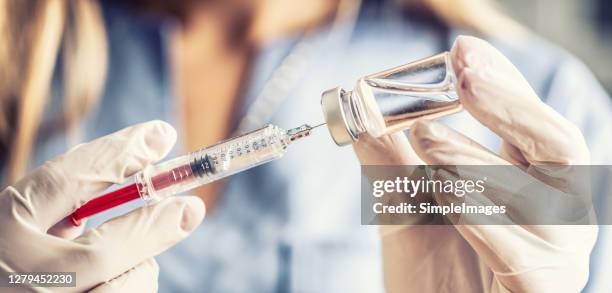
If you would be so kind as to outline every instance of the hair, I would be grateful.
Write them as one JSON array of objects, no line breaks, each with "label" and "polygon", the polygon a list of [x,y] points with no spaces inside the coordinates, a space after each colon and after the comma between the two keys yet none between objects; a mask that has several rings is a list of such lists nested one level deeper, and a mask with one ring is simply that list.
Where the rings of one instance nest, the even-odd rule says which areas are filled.
[{"label": "hair", "polygon": [[[9,184],[21,177],[27,168],[50,90],[58,54],[63,54],[63,127],[74,139],[75,127],[89,110],[96,105],[104,85],[107,63],[107,44],[100,6],[96,0],[0,0],[0,152],[6,159],[0,169],[5,171],[4,177]],[[408,9],[422,9],[437,17],[448,26],[459,26],[490,36],[522,31],[521,27],[503,14],[488,0],[395,0]],[[175,5],[169,8],[173,14],[180,14],[180,8]],[[180,1],[186,5],[196,1]],[[165,0],[158,3],[174,3]]]},{"label": "hair", "polygon": [[104,27],[98,3],[92,0],[0,0],[0,150],[5,158],[7,165],[2,167],[7,182],[12,183],[25,172],[36,137],[47,98],[50,94],[50,87],[59,52],[63,54],[63,113],[65,129],[74,136],[74,127],[95,103],[99,96],[104,84],[107,60],[107,47]]}]

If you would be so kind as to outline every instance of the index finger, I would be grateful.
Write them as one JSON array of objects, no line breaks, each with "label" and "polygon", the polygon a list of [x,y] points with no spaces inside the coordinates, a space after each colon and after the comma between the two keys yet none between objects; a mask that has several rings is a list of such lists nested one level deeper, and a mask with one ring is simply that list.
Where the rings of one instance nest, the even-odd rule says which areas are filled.
[{"label": "index finger", "polygon": [[488,43],[482,40],[471,37],[458,37],[452,49],[453,68],[457,76],[457,92],[464,107],[469,113],[511,145],[517,148],[530,164],[572,164],[589,163],[588,151],[580,130],[574,125],[544,103],[540,99],[520,72],[504,55]]},{"label": "index finger", "polygon": [[30,220],[44,231],[68,215],[84,203],[92,198],[112,184],[122,183],[129,177],[149,164],[162,158],[169,152],[176,139],[176,131],[168,124],[161,121],[153,121],[126,128],[112,134],[78,146],[66,153],[48,162],[15,184],[8,196],[2,198],[10,201],[5,203],[14,205],[14,209],[23,217]]}]

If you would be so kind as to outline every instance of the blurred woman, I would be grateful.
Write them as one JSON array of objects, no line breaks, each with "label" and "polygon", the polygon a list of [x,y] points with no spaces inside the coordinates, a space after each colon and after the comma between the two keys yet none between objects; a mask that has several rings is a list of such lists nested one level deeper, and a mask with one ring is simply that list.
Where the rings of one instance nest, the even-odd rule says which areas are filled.
[{"label": "blurred woman", "polygon": [[[127,1],[32,1],[5,0],[0,21],[0,83],[1,118],[0,127],[3,172],[6,183],[17,179],[31,166],[36,166],[80,140],[97,137],[141,121],[163,118],[179,128],[179,153],[209,145],[232,134],[271,123],[286,127],[323,120],[318,101],[321,90],[353,82],[360,76],[449,49],[459,30],[486,37],[519,67],[542,99],[583,129],[595,164],[611,160],[604,150],[610,134],[609,124],[611,112],[607,95],[584,66],[564,52],[539,39],[503,15],[486,0],[439,1],[429,0],[401,1],[284,1],[280,0],[182,1],[137,0]],[[325,134],[296,145],[282,161],[266,165],[194,191],[217,210],[193,236],[160,258],[162,291],[248,292],[292,291],[315,292],[376,292],[382,290],[380,248],[375,227],[360,226],[358,161],[348,149],[338,149]],[[493,148],[499,145],[497,138],[465,113],[448,118],[454,127]],[[588,95],[589,104],[580,100]]]}]

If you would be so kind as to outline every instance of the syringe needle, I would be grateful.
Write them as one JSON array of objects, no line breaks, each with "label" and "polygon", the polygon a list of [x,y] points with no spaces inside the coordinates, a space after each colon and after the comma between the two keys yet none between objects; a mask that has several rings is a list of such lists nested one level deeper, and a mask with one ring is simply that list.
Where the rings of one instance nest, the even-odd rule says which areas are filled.
[{"label": "syringe needle", "polygon": [[326,124],[324,121],[323,123],[321,123],[317,125],[311,127],[310,130],[317,128]]},{"label": "syringe needle", "polygon": [[311,134],[309,133],[314,129],[325,124],[326,123],[323,123],[316,125],[313,127],[307,124],[302,125],[298,127],[290,129],[287,131],[287,135],[288,135],[291,141],[302,138]]}]

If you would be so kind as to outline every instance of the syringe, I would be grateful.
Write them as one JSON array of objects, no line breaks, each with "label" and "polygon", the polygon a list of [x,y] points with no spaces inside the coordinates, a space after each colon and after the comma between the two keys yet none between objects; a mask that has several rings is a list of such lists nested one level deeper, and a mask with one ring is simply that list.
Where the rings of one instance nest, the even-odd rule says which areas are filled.
[{"label": "syringe", "polygon": [[220,179],[282,157],[286,151],[287,146],[293,141],[309,135],[311,130],[323,124],[312,127],[306,124],[286,131],[272,124],[245,134],[229,139],[208,147],[157,165],[151,165],[134,175],[134,183],[91,200],[76,210],[70,217],[75,225],[80,225],[80,220],[135,199],[141,198],[146,203],[153,203],[168,197]]}]

